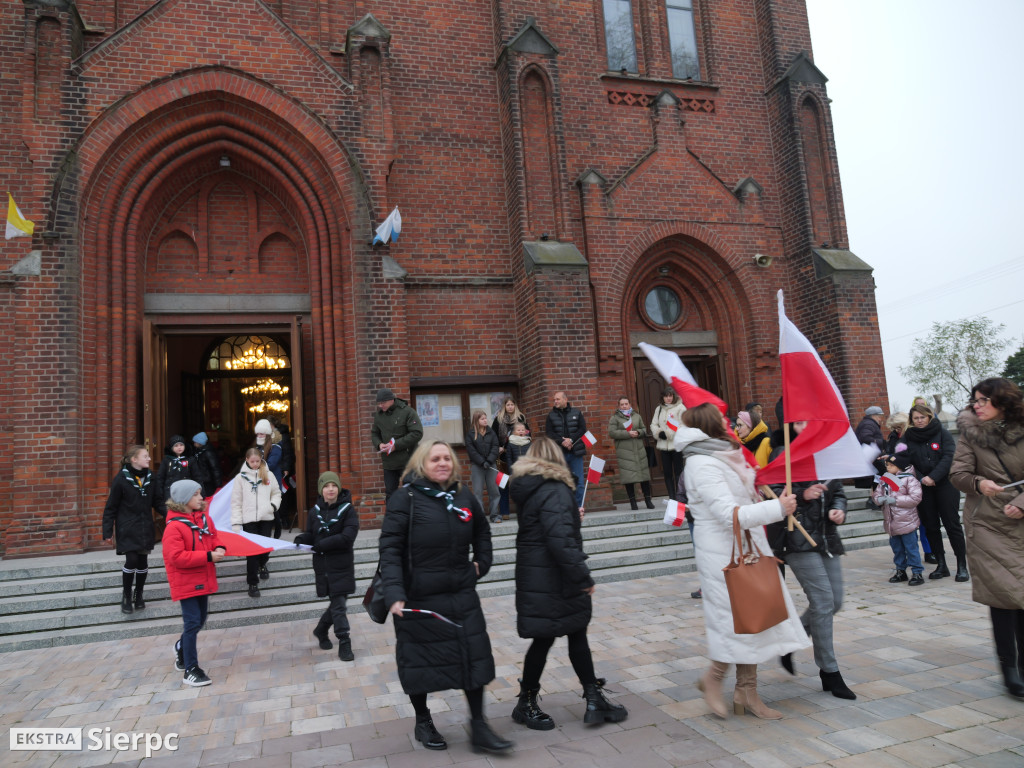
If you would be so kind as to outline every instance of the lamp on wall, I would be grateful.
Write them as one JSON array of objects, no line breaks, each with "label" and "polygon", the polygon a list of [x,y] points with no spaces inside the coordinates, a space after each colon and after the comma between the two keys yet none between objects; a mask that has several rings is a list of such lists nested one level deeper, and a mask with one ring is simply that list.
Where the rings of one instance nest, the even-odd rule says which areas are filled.
[{"label": "lamp on wall", "polygon": [[230,168],[231,166],[231,159],[227,155],[223,155],[220,157],[219,164],[221,167]]}]

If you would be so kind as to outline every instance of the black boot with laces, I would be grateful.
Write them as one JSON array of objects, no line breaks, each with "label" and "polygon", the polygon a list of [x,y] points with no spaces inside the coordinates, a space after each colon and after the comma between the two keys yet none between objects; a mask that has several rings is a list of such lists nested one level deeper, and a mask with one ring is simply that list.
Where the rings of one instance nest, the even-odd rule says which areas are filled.
[{"label": "black boot with laces", "polygon": [[526,725],[530,729],[547,731],[555,728],[555,723],[551,717],[539,708],[539,688],[528,690],[522,687],[522,680],[521,687],[517,704],[512,713],[512,717],[515,722]]},{"label": "black boot with laces", "polygon": [[611,702],[604,696],[602,689],[605,683],[604,679],[600,678],[594,683],[585,685],[583,695],[587,702],[586,712],[584,718],[584,723],[589,724],[604,722],[619,722],[627,718],[628,712],[625,707]]},{"label": "black boot with laces", "polygon": [[414,732],[414,736],[426,749],[435,750],[443,750],[447,749],[447,743],[443,736],[438,732],[432,721],[430,714],[423,715],[416,715],[416,724]]}]

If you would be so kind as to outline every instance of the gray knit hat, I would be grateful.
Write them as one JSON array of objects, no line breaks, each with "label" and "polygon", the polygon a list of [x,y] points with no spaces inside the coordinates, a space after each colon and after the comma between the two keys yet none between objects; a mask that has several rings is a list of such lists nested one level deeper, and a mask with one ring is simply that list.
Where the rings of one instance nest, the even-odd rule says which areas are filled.
[{"label": "gray knit hat", "polygon": [[386,388],[382,388],[378,390],[376,397],[376,402],[379,403],[395,399],[395,393],[390,389]]},{"label": "gray knit hat", "polygon": [[184,505],[191,499],[196,492],[201,490],[201,485],[193,480],[187,479],[174,482],[170,488],[170,500],[176,503]]}]

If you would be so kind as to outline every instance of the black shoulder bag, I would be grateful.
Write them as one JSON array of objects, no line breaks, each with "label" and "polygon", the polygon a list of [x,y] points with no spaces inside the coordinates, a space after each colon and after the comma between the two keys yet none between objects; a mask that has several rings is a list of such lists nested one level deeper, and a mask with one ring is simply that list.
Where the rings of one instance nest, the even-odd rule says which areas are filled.
[{"label": "black shoulder bag", "polygon": [[[384,624],[388,617],[389,607],[385,602],[382,588],[383,582],[379,560],[378,565],[362,602],[363,606],[371,620],[379,624]],[[406,546],[410,573],[412,568],[411,537],[414,506],[413,500],[414,496],[412,490],[410,489],[409,525]]]}]

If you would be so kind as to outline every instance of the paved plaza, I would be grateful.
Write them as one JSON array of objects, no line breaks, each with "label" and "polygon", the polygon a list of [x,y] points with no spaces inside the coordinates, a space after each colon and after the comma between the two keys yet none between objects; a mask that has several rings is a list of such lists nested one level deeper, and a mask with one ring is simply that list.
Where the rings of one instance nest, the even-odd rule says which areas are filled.
[{"label": "paved plaza", "polygon": [[[915,588],[885,582],[892,565],[889,548],[874,548],[845,555],[846,604],[836,620],[836,645],[844,677],[859,696],[853,703],[822,693],[810,650],[799,653],[797,678],[771,663],[761,667],[761,697],[786,715],[782,721],[766,722],[748,715],[720,720],[710,715],[693,683],[706,667],[702,613],[699,601],[688,598],[697,574],[598,585],[590,637],[598,674],[607,677],[609,696],[630,709],[629,720],[616,725],[583,726],[579,687],[566,656],[564,640],[555,645],[543,678],[542,706],[559,724],[552,732],[531,731],[511,721],[520,663],[528,642],[516,637],[513,596],[484,599],[497,666],[497,679],[487,688],[486,709],[494,729],[516,742],[511,755],[482,757],[469,749],[465,700],[456,691],[429,696],[435,722],[450,744],[448,751],[428,752],[412,739],[413,711],[396,678],[391,627],[374,625],[362,613],[353,617],[354,663],[339,662],[335,651],[320,651],[310,633],[313,624],[273,624],[206,631],[199,638],[200,661],[215,683],[201,689],[185,688],[173,666],[172,636],[160,636],[0,654],[0,742],[5,766],[83,766],[104,764],[189,767],[299,768],[340,765],[379,768],[447,766],[587,766],[639,768],[668,766],[786,768],[829,766],[836,768],[927,768],[950,765],[984,768],[1024,767],[1024,703],[1005,696],[993,655],[986,609],[970,601],[970,586],[945,579]],[[110,728],[109,733],[178,733],[177,749],[143,759],[142,751],[8,752],[10,727]],[[800,608],[806,603],[797,586],[793,592]]]}]

